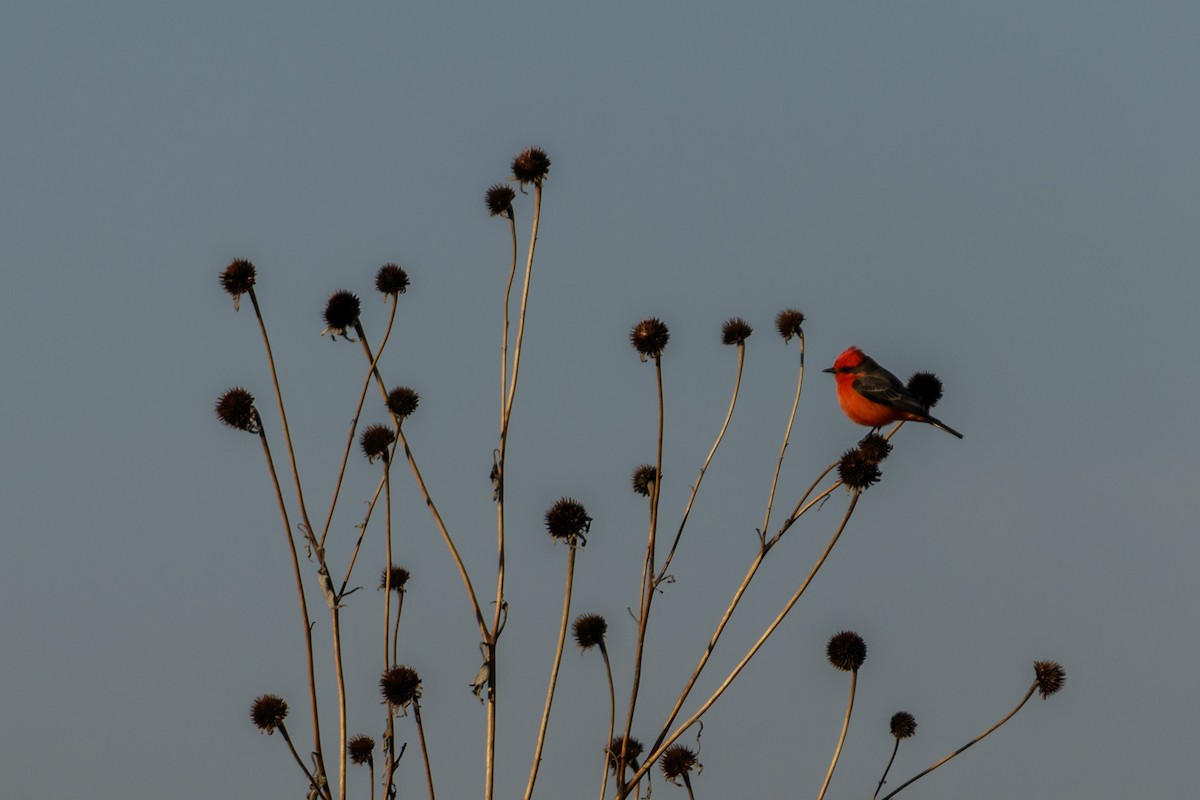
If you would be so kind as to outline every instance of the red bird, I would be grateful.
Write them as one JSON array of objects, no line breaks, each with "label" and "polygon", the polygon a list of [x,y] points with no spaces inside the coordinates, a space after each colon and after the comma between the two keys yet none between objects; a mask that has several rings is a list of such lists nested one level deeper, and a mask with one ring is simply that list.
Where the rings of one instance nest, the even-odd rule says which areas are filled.
[{"label": "red bird", "polygon": [[908,420],[928,423],[959,438],[964,436],[929,414],[929,406],[900,382],[898,378],[853,345],[838,357],[833,367],[823,370],[835,376],[839,403],[845,414],[855,423],[877,428],[891,422]]}]

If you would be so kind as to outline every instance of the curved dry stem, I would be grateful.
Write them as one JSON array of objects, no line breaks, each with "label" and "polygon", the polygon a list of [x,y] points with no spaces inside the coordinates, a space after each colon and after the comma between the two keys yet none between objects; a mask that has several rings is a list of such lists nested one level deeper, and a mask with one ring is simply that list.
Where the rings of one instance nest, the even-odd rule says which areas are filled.
[{"label": "curved dry stem", "polygon": [[[763,522],[761,528],[761,535],[765,537],[766,533],[769,528],[774,498],[777,487],[786,450],[788,446],[803,386],[805,346],[804,334],[801,330],[798,334],[800,362],[797,384],[792,405],[771,484]],[[824,477],[825,472],[818,481]]]},{"label": "curved dry stem", "polygon": [[702,481],[711,462],[727,431],[738,399],[745,358],[745,344],[740,342],[737,346],[737,363],[735,381],[729,406],[721,428],[702,466],[684,510],[675,538],[665,560],[655,580],[656,585],[661,583],[678,546]]},{"label": "curved dry stem", "polygon": [[529,800],[532,796],[541,761],[542,754],[564,646],[566,634],[570,618],[570,606],[572,591],[574,566],[577,547],[573,541],[569,547],[561,624],[543,712],[540,725],[530,774],[524,798]]},{"label": "curved dry stem", "polygon": [[1026,703],[1038,688],[1038,681],[1035,680],[1021,700],[1008,714],[987,730],[964,745],[908,780],[884,797],[883,800],[889,800],[908,786],[949,761],[986,737],[996,730],[1015,715]]},{"label": "curved dry stem", "polygon": [[[764,632],[705,703],[697,711],[656,747],[651,749],[649,754],[630,782],[632,784],[645,774],[668,747],[701,718],[724,693],[767,640],[775,631],[806,590],[827,559],[840,537],[853,513],[862,492],[855,491],[840,524],[821,555],[806,578],[785,606]],[[628,783],[620,796],[625,797],[631,787]]]},{"label": "curved dry stem", "polygon": [[896,757],[901,739],[896,738],[894,745],[893,751],[882,775],[876,790],[871,799],[876,800],[884,784]]},{"label": "curved dry stem", "polygon": [[304,772],[309,781],[311,786],[315,787],[318,786],[317,780],[298,754],[284,724],[281,720],[276,727],[287,744],[289,749],[297,763]]},{"label": "curved dry stem", "polygon": [[[615,726],[615,691],[610,660],[604,643],[600,641],[599,645],[604,661],[609,691],[610,709],[608,732],[605,741],[610,743],[613,738],[613,730]],[[608,768],[608,755],[606,751],[602,760],[602,783],[600,791],[600,800],[604,800],[607,786]]]},{"label": "curved dry stem", "polygon": [[412,703],[413,705],[415,722],[418,732],[419,741],[421,748],[430,800],[435,800],[434,784],[428,752],[426,738],[423,726],[419,701],[415,698]]},{"label": "curved dry stem", "polygon": [[854,669],[851,675],[849,698],[839,739],[826,776],[818,796],[817,800],[823,800],[836,768],[848,729],[854,703],[858,670]]},{"label": "curved dry stem", "polygon": [[340,620],[340,606],[335,603],[331,610],[331,631],[333,640],[335,673],[338,696],[339,718],[339,800],[345,800],[346,794],[347,754],[347,711],[345,681],[341,643]]}]

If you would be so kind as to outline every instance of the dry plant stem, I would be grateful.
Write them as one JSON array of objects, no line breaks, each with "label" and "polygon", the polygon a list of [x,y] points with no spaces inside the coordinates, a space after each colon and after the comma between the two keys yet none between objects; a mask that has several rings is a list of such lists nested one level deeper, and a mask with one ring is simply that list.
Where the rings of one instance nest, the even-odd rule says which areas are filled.
[{"label": "dry plant stem", "polygon": [[896,738],[892,754],[882,775],[876,790],[871,800],[876,800],[880,791],[881,791],[891,767],[897,754],[899,745],[901,740]]},{"label": "dry plant stem", "polygon": [[627,760],[627,747],[632,727],[639,691],[642,664],[650,610],[655,590],[654,576],[655,572],[655,555],[660,489],[662,482],[662,459],[664,435],[664,397],[661,359],[660,355],[655,357],[655,368],[657,391],[658,433],[656,450],[655,477],[650,500],[650,521],[647,547],[644,561],[641,584],[641,599],[631,694],[615,776],[622,798],[628,794],[631,785],[624,782],[624,773]]},{"label": "dry plant stem", "polygon": [[318,786],[316,779],[298,754],[284,724],[280,722],[277,727],[297,763],[304,772],[310,782],[310,786]]},{"label": "dry plant stem", "polygon": [[418,733],[421,748],[430,800],[435,800],[434,784],[423,725],[419,701],[415,699],[413,701],[414,717]]},{"label": "dry plant stem", "polygon": [[374,766],[373,759],[368,761],[370,793],[370,800],[374,800],[375,796],[374,775]]},{"label": "dry plant stem", "polygon": [[[383,644],[384,655],[383,670],[387,670],[390,664],[397,662],[394,654],[389,660],[389,630],[391,619],[390,607],[391,603],[392,556],[390,476],[390,460],[384,464],[385,504],[386,528],[386,535],[384,579],[385,601],[384,631]],[[395,652],[395,641],[391,652]]]},{"label": "dry plant stem", "polygon": [[577,548],[573,541],[569,546],[562,617],[555,655],[539,730],[529,778],[524,797],[529,800],[532,796],[540,764],[563,651],[566,634],[570,619],[570,605],[572,592],[574,567]]},{"label": "dry plant stem", "polygon": [[744,365],[745,355],[745,344],[740,342],[737,346],[737,365],[735,383],[730,403],[722,426],[710,451],[701,468],[684,511],[674,540],[666,558],[655,580],[656,585],[664,579],[666,572],[678,546],[702,481],[711,462],[727,431],[737,402]]},{"label": "dry plant stem", "polygon": [[[604,643],[600,641],[599,646],[604,661],[609,691],[610,709],[608,732],[605,741],[611,743],[615,724],[615,693],[610,660]],[[602,760],[602,783],[600,791],[600,800],[604,800],[607,786],[608,766],[608,756],[607,749]]]},{"label": "dry plant stem", "polygon": [[817,800],[823,800],[836,768],[847,733],[854,703],[858,669],[854,669],[851,675],[849,698],[843,724],[836,748],[823,784],[818,796]]},{"label": "dry plant stem", "polygon": [[689,800],[695,800],[695,798],[690,780],[690,778],[686,773],[682,777],[686,788],[688,793]]},{"label": "dry plant stem", "polygon": [[805,343],[803,331],[798,333],[800,363],[797,384],[792,407],[781,446],[777,463],[771,484],[763,522],[760,529],[764,538],[769,527],[774,498],[786,450],[788,446],[794,422],[798,409],[798,404],[802,390],[804,375],[804,367]]},{"label": "dry plant stem", "polygon": [[389,799],[395,797],[394,774],[398,765],[395,749],[394,710],[391,705],[387,703],[387,724],[385,732],[385,749],[386,757],[385,761],[384,778],[382,785],[384,797]]},{"label": "dry plant stem", "polygon": [[346,794],[347,758],[347,711],[345,681],[341,642],[340,619],[340,607],[335,603],[331,611],[331,629],[334,651],[334,664],[338,696],[339,718],[339,800],[345,800]]},{"label": "dry plant stem", "polygon": [[1039,683],[1035,680],[1019,703],[1004,717],[993,726],[958,749],[916,775],[905,782],[883,798],[883,800],[888,800],[893,797],[906,787],[949,761],[986,737],[996,730],[1015,715],[1026,703],[1037,689]]},{"label": "dry plant stem", "polygon": [[[775,631],[806,590],[827,559],[840,537],[853,513],[862,492],[855,491],[852,495],[849,505],[837,529],[809,574],[785,606],[764,632],[705,703],[689,718],[659,744],[653,748],[633,777],[634,781],[638,780],[650,770],[656,760],[661,757],[664,750],[672,744],[685,732],[701,718],[724,693],[767,640]],[[631,786],[627,783],[619,797],[626,797]]]}]

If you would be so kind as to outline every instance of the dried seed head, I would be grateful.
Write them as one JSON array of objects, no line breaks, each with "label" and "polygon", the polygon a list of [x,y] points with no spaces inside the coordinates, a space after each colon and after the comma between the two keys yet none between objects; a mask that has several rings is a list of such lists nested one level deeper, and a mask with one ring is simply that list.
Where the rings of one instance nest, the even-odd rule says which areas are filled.
[{"label": "dried seed head", "polygon": [[389,449],[395,440],[395,434],[391,427],[380,424],[375,424],[366,428],[361,435],[360,442],[363,452],[372,463],[381,457],[386,463],[389,453]]},{"label": "dried seed head", "polygon": [[327,302],[324,312],[326,327],[321,334],[329,333],[333,339],[340,335],[349,339],[348,330],[354,327],[358,323],[360,312],[360,302],[358,297],[349,291],[339,290],[331,295]]},{"label": "dried seed head", "polygon": [[775,319],[776,329],[786,342],[790,342],[792,337],[803,335],[802,327],[805,317],[803,313],[794,309],[787,309],[778,313]]},{"label": "dried seed head", "polygon": [[281,726],[288,712],[287,703],[281,698],[275,695],[266,694],[260,696],[253,702],[250,714],[254,724],[260,731],[269,735],[273,733],[277,727]]},{"label": "dried seed head", "polygon": [[1044,700],[1061,689],[1066,681],[1065,671],[1061,665],[1054,661],[1038,661],[1034,664],[1038,690]]},{"label": "dried seed head", "polygon": [[939,402],[943,395],[943,388],[941,380],[934,374],[930,372],[917,372],[910,377],[907,386],[908,390],[930,409]]},{"label": "dried seed head", "polygon": [[382,674],[380,681],[381,692],[386,702],[397,708],[403,708],[421,697],[421,680],[417,672],[409,666],[399,665],[390,668]]},{"label": "dried seed head", "polygon": [[864,458],[869,461],[878,464],[888,456],[892,450],[892,446],[886,438],[877,433],[868,433],[858,444],[858,448]]},{"label": "dried seed head", "polygon": [[215,406],[215,412],[221,422],[235,429],[257,434],[261,432],[261,427],[257,410],[254,405],[255,400],[250,392],[239,386],[225,391],[219,398]]},{"label": "dried seed head", "polygon": [[865,661],[867,650],[864,640],[856,633],[852,631],[843,631],[834,635],[829,641],[827,647],[827,655],[830,662],[835,668],[845,671],[857,671]]},{"label": "dried seed head", "polygon": [[491,216],[505,216],[513,220],[514,214],[512,206],[516,193],[509,185],[497,183],[489,187],[485,194],[485,202]]},{"label": "dried seed head", "polygon": [[846,487],[853,490],[862,491],[881,480],[881,473],[876,462],[865,456],[861,448],[855,448],[845,452],[840,459],[838,466],[839,477]]},{"label": "dried seed head", "polygon": [[657,471],[655,466],[648,464],[643,464],[636,468],[632,475],[631,481],[633,490],[638,494],[649,497],[653,486],[657,480]]},{"label": "dried seed head", "polygon": [[648,358],[660,358],[670,336],[667,326],[659,319],[651,317],[643,320],[634,326],[630,334],[631,343],[639,353],[643,362]]},{"label": "dried seed head", "polygon": [[897,739],[903,739],[912,737],[915,733],[917,726],[915,718],[911,713],[901,711],[896,713],[891,717],[890,724],[890,730],[892,735]]},{"label": "dried seed head", "polygon": [[413,413],[418,407],[420,398],[418,394],[410,388],[401,386],[393,388],[389,393],[387,399],[387,406],[389,410],[398,420],[402,420]]},{"label": "dried seed head", "polygon": [[527,183],[533,183],[536,187],[541,187],[548,173],[552,161],[544,151],[536,147],[530,147],[518,154],[512,162],[513,177],[523,186]]},{"label": "dried seed head", "polygon": [[361,734],[353,737],[347,742],[347,751],[351,761],[355,764],[373,763],[373,751],[376,745],[374,738],[368,735]]},{"label": "dried seed head", "polygon": [[254,286],[256,278],[256,269],[250,261],[243,259],[235,259],[221,272],[220,281],[225,291],[233,297],[235,310],[239,309],[241,295],[248,292]]},{"label": "dried seed head", "polygon": [[640,741],[631,736],[625,745],[625,737],[614,737],[606,749],[609,767],[615,773],[621,754],[623,744],[626,752],[626,768],[638,768],[637,759],[644,751],[644,747]]},{"label": "dried seed head", "polygon": [[737,317],[733,317],[726,321],[722,327],[722,342],[726,345],[743,345],[746,339],[752,334],[753,330],[751,326],[744,320]]},{"label": "dried seed head", "polygon": [[685,745],[675,744],[666,749],[661,757],[660,768],[665,778],[673,783],[691,773],[697,767],[697,754]]},{"label": "dried seed head", "polygon": [[410,572],[405,568],[401,566],[393,564],[389,570],[382,570],[379,588],[385,590],[388,586],[390,572],[390,582],[391,590],[401,594],[405,591],[406,584],[410,577]]},{"label": "dried seed head", "polygon": [[573,633],[578,646],[585,651],[597,646],[603,649],[607,627],[607,623],[604,617],[598,614],[590,613],[577,617],[573,623]]},{"label": "dried seed head", "polygon": [[556,539],[562,539],[573,545],[580,539],[586,545],[586,535],[590,530],[592,519],[581,504],[574,499],[564,497],[557,501],[545,514],[545,524],[550,535]]},{"label": "dried seed head", "polygon": [[398,265],[390,263],[384,265],[378,270],[375,281],[376,288],[383,294],[395,296],[405,292],[409,284],[409,278],[405,270]]}]

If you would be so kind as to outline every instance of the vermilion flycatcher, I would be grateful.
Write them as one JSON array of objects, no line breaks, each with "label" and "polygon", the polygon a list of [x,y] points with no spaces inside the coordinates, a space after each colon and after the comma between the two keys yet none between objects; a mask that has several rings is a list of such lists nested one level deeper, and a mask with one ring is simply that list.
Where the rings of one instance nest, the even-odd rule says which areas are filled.
[{"label": "vermilion flycatcher", "polygon": [[856,347],[852,346],[844,351],[837,359],[833,367],[823,370],[835,376],[839,403],[845,414],[855,423],[877,428],[894,421],[909,420],[928,423],[961,439],[963,435],[929,414],[929,406],[900,382],[898,378]]}]

